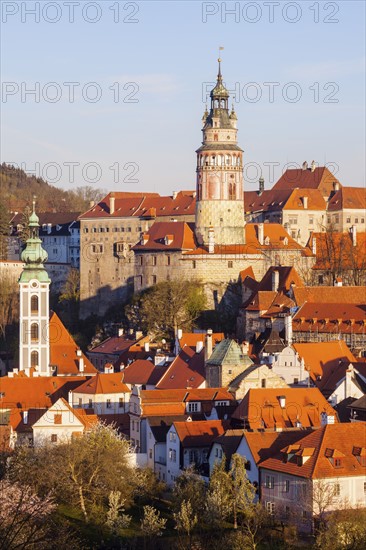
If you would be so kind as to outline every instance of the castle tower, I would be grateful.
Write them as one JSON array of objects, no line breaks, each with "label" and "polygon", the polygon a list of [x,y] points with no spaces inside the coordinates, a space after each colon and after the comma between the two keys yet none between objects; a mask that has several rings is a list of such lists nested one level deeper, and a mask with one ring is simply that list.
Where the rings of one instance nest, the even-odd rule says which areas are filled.
[{"label": "castle tower", "polygon": [[47,376],[49,372],[50,353],[49,348],[49,290],[50,280],[43,264],[48,258],[47,253],[42,247],[42,242],[39,236],[39,219],[35,212],[35,201],[33,201],[33,211],[29,218],[29,225],[30,235],[26,242],[26,246],[21,255],[21,259],[26,264],[19,279],[20,295],[20,330],[19,353],[19,369],[24,370],[32,367],[36,367],[40,375]]},{"label": "castle tower", "polygon": [[227,245],[244,244],[244,216],[243,193],[243,152],[237,143],[237,117],[233,108],[229,113],[229,91],[224,87],[221,71],[221,59],[219,59],[217,82],[210,94],[211,100],[210,112],[206,110],[203,116],[203,140],[202,145],[197,151],[197,192],[196,215],[196,236],[200,244],[208,245],[214,238],[215,244]]}]

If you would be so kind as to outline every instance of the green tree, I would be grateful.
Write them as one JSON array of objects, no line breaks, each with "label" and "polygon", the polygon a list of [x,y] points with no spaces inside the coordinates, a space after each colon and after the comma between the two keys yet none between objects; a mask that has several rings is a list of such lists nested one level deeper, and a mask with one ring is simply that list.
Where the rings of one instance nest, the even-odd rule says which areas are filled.
[{"label": "green tree", "polygon": [[315,546],[317,549],[328,550],[363,550],[366,545],[366,509],[345,509],[333,512],[328,516],[326,525],[318,534]]},{"label": "green tree", "polygon": [[7,328],[14,322],[18,320],[19,316],[19,295],[18,286],[15,280],[7,275],[3,275],[0,287],[0,336],[6,343],[7,337]]},{"label": "green tree", "polygon": [[78,269],[72,268],[68,274],[65,282],[61,290],[61,293],[58,299],[59,303],[65,308],[69,327],[71,332],[74,332],[77,328],[79,315],[80,297],[80,273]]},{"label": "green tree", "polygon": [[192,505],[190,501],[183,500],[180,507],[179,511],[173,514],[174,519],[175,523],[175,528],[179,534],[183,534],[188,538],[188,543],[186,546],[183,541],[180,541],[180,546],[182,550],[191,550],[192,546],[193,538],[193,532],[198,522],[198,517],[195,513],[193,509]]},{"label": "green tree", "polygon": [[226,468],[226,459],[225,457],[219,462],[215,462],[210,478],[205,505],[205,517],[208,523],[213,526],[218,526],[229,517],[232,510],[232,480],[230,475]]},{"label": "green tree", "polygon": [[206,496],[206,491],[204,482],[200,476],[195,471],[193,466],[190,466],[176,479],[173,490],[173,508],[176,513],[180,512],[183,501],[190,502],[193,509],[193,514],[197,514],[200,518],[202,515],[202,504],[205,500]]},{"label": "green tree", "polygon": [[206,306],[206,298],[204,292],[203,284],[194,281],[180,280],[173,280],[159,283],[136,296],[134,296],[130,304],[125,308],[126,315],[131,324],[138,325],[143,329],[154,334],[159,337],[166,337],[172,340],[174,337],[178,328],[186,330],[191,330],[195,322]]},{"label": "green tree", "polygon": [[143,509],[143,518],[141,521],[141,529],[144,534],[145,547],[148,539],[154,549],[156,547],[154,543],[156,538],[162,536],[164,530],[166,525],[167,519],[160,517],[160,512],[150,505],[146,505]]},{"label": "green tree", "polygon": [[10,230],[10,225],[9,220],[10,216],[8,210],[3,202],[1,200],[0,205],[0,260],[6,260],[8,256],[8,241]]},{"label": "green tree", "polygon": [[231,478],[231,496],[233,509],[234,527],[236,529],[238,525],[238,514],[248,515],[253,511],[251,510],[255,497],[255,488],[250,482],[247,477],[246,464],[246,459],[237,453],[232,455],[230,471],[229,473]]}]

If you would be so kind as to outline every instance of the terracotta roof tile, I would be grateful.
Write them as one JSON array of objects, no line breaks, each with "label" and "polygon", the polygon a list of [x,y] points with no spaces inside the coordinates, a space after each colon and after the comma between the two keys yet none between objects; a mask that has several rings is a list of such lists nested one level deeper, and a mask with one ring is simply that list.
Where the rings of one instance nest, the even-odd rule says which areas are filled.
[{"label": "terracotta roof tile", "polygon": [[[260,466],[264,468],[311,479],[334,478],[365,476],[366,472],[366,464],[357,458],[357,453],[356,449],[365,445],[366,437],[366,422],[345,423],[329,424],[318,429],[307,435],[298,441],[300,448],[296,456],[301,456],[308,449],[314,449],[307,461],[301,465],[295,456],[286,458],[286,448],[281,452],[274,453],[272,457],[263,461]],[[336,467],[332,459],[337,456],[342,458],[340,467]]]},{"label": "terracotta roof tile", "polygon": [[348,187],[343,187],[333,194],[328,203],[328,211],[338,211],[344,209],[351,209],[366,210],[366,187],[350,187],[346,186]]},{"label": "terracotta roof tile", "polygon": [[133,250],[137,251],[152,250],[191,250],[196,248],[193,224],[177,221],[179,222],[155,222],[145,235],[147,240],[134,245]]},{"label": "terracotta roof tile", "polygon": [[123,374],[119,372],[115,373],[111,373],[107,374],[103,373],[98,373],[93,377],[88,380],[75,389],[73,393],[81,393],[86,394],[97,395],[115,393],[130,393],[131,390],[128,387],[123,381]]},{"label": "terracotta roof tile", "polygon": [[196,351],[188,346],[184,346],[178,355],[167,369],[165,369],[164,374],[157,385],[157,389],[163,389],[165,390],[170,388],[174,389],[179,388],[196,388],[200,386],[205,382],[204,357],[204,350],[202,349],[200,353],[196,353]]},{"label": "terracotta roof tile", "polygon": [[342,361],[348,363],[356,360],[349,348],[343,340],[336,340],[338,341],[321,342],[294,343],[293,347],[298,354],[304,361],[306,370],[309,370],[311,378],[315,380],[320,376],[327,375],[333,370],[339,366]]},{"label": "terracotta roof tile", "polygon": [[210,446],[214,439],[223,434],[228,424],[226,421],[216,420],[209,421],[174,422],[174,426],[181,443],[184,448],[193,447]]},{"label": "terracotta roof tile", "polygon": [[162,377],[166,371],[166,367],[155,366],[151,361],[138,359],[132,363],[122,371],[121,371],[124,384],[141,384],[156,385]]},{"label": "terracotta roof tile", "polygon": [[324,196],[329,196],[334,188],[334,182],[341,186],[340,182],[337,179],[326,167],[316,167],[314,171],[308,170],[303,170],[299,168],[291,169],[287,169],[274,186],[273,189],[293,189],[297,188],[304,189],[319,189]]}]

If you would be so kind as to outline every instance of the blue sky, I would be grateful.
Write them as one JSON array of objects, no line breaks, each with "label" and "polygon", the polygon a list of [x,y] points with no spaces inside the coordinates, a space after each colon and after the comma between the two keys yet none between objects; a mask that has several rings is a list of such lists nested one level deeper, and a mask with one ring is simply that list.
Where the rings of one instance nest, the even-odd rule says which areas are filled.
[{"label": "blue sky", "polygon": [[[245,188],[254,189],[261,171],[269,188],[279,177],[287,163],[301,164],[305,160],[329,165],[343,184],[365,186],[365,5],[363,1],[319,2],[154,2],[121,2],[115,1],[79,2],[21,2],[2,2],[2,120],[1,161],[17,163],[65,188],[88,184],[116,191],[145,190],[166,194],[178,189],[193,189],[195,185],[195,151],[201,143],[201,119],[205,105],[202,91],[216,78],[218,47],[223,46],[223,76],[228,88],[237,92],[234,102],[239,121],[239,142],[245,153]],[[37,90],[36,96],[25,93],[32,88]],[[74,22],[70,22],[71,7],[74,11]],[[74,89],[74,101],[70,102],[72,85]],[[37,22],[29,10],[36,10]]]}]

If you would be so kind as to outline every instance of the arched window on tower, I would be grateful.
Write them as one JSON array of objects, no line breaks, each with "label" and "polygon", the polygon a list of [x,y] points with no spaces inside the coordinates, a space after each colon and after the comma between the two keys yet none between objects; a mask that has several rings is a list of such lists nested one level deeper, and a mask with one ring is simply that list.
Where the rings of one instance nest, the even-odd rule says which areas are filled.
[{"label": "arched window on tower", "polygon": [[214,135],[214,141],[217,142],[218,140],[218,135],[216,132]]},{"label": "arched window on tower", "polygon": [[32,351],[31,354],[31,367],[35,367],[38,366],[39,360],[39,355],[37,351]]},{"label": "arched window on tower", "polygon": [[32,323],[31,326],[31,341],[34,342],[38,342],[39,338],[39,327],[37,323]]},{"label": "arched window on tower", "polygon": [[236,186],[235,182],[230,182],[229,185],[229,200],[235,200],[236,198]]},{"label": "arched window on tower", "polygon": [[31,314],[38,314],[39,308],[39,303],[38,296],[34,295],[32,295],[31,298]]}]

